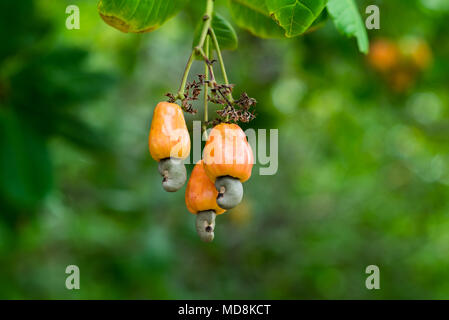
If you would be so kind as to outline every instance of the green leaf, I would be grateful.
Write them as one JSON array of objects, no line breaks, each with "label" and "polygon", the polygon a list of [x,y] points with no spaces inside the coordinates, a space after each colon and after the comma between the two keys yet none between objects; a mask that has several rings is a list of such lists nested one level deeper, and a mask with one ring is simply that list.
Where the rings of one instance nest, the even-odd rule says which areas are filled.
[{"label": "green leaf", "polygon": [[352,37],[356,37],[358,45],[360,51],[366,54],[369,50],[369,45],[368,36],[364,25],[356,4],[353,0],[329,0],[327,6],[330,15],[333,19],[336,26],[339,31],[348,36]]},{"label": "green leaf", "polygon": [[218,14],[214,14],[212,22],[212,28],[213,28],[219,43],[220,49],[225,50],[233,50],[237,49],[238,45],[238,40],[237,35],[232,25],[224,18]]},{"label": "green leaf", "polygon": [[328,20],[329,19],[329,15],[327,10],[325,8],[318,17],[312,24],[306,32],[307,33],[313,32],[318,29],[324,26]]},{"label": "green leaf", "polygon": [[271,17],[265,2],[265,0],[229,0],[229,5],[231,13],[238,26],[249,31],[256,36],[263,38],[284,38],[284,31]]},{"label": "green leaf", "polygon": [[285,31],[285,37],[294,37],[303,34],[319,16],[325,7],[327,0],[265,0],[270,14]]},{"label": "green leaf", "polygon": [[[237,35],[232,25],[224,18],[218,14],[215,13],[213,17],[212,23],[212,27],[215,33],[221,50],[233,50],[237,49],[238,45],[238,40]],[[192,47],[194,47],[198,44],[201,34],[203,23],[200,23],[195,31],[193,44]]]},{"label": "green leaf", "polygon": [[50,189],[52,184],[52,169],[49,152],[43,138],[29,127],[29,125],[19,118],[12,112],[7,109],[0,112],[0,192],[3,198],[7,200],[10,204],[19,207],[31,208],[36,206],[47,193]]},{"label": "green leaf", "polygon": [[167,20],[173,16],[182,9],[188,0],[100,0],[98,4],[98,11],[105,22],[110,25],[123,32],[140,33],[153,31],[162,25]]}]

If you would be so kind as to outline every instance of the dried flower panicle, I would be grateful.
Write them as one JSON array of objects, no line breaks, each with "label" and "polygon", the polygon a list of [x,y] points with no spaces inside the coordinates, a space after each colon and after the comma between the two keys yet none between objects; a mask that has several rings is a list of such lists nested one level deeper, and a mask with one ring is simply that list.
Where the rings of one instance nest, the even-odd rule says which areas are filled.
[{"label": "dried flower panicle", "polygon": [[[202,87],[204,84],[204,75],[198,75],[198,81],[193,80],[192,82],[187,83],[185,89],[185,94],[184,92],[185,97],[182,101],[181,107],[186,113],[196,114],[197,110],[193,108],[192,104],[189,102],[193,101],[198,100],[200,93],[201,95]],[[177,99],[172,93],[168,93],[165,95],[169,98],[168,102],[174,103]]]},{"label": "dried flower panicle", "polygon": [[255,111],[255,106],[257,102],[254,98],[250,98],[245,92],[241,94],[240,99],[231,102],[228,98],[232,93],[233,85],[217,85],[214,92],[212,89],[212,96],[209,101],[220,104],[224,105],[224,108],[222,110],[218,110],[217,113],[220,117],[224,118],[224,121],[238,122],[242,122],[247,123],[256,118]]},{"label": "dried flower panicle", "polygon": [[167,96],[169,98],[168,101],[170,103],[175,103],[176,101],[176,97],[171,93],[166,93],[165,96]]},{"label": "dried flower panicle", "polygon": [[[255,106],[257,102],[254,98],[249,97],[245,92],[241,94],[240,98],[237,101],[232,99],[233,84],[218,84],[214,81],[206,80],[204,75],[198,75],[198,80],[187,83],[185,90],[185,97],[182,101],[182,108],[185,112],[193,114],[197,113],[197,110],[193,108],[191,101],[198,100],[199,96],[201,93],[203,85],[206,83],[211,85],[211,93],[208,97],[208,102],[216,104],[223,105],[222,109],[217,111],[217,114],[221,117],[205,123],[208,125],[216,125],[223,122],[242,122],[247,123],[256,118],[255,110]],[[177,97],[170,93],[167,93],[168,101],[172,103],[176,101]]]}]

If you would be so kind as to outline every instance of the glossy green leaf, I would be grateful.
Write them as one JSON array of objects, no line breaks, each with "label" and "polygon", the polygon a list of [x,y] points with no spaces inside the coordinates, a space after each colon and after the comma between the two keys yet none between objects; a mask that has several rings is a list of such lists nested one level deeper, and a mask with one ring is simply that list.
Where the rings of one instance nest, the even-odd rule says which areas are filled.
[{"label": "glossy green leaf", "polygon": [[307,33],[313,32],[320,28],[324,26],[329,19],[329,14],[327,10],[325,8],[318,17],[312,24],[308,29],[306,32]]},{"label": "glossy green leaf", "polygon": [[239,26],[249,31],[256,36],[263,38],[283,38],[285,32],[271,17],[265,2],[265,0],[229,0],[229,4],[230,10],[234,19]]},{"label": "glossy green leaf", "polygon": [[285,37],[294,37],[303,34],[319,16],[325,7],[327,0],[265,0],[270,14],[285,31]]},{"label": "glossy green leaf", "polygon": [[[212,22],[212,27],[215,33],[221,50],[233,50],[237,49],[238,45],[238,40],[237,35],[232,25],[224,18],[218,14],[214,14]],[[195,47],[198,43],[201,35],[201,31],[203,23],[200,23],[195,31],[192,47]]]},{"label": "glossy green leaf", "polygon": [[5,110],[0,113],[0,192],[12,206],[33,208],[38,204],[51,188],[52,182],[52,169],[49,152],[45,143],[42,137],[31,129],[25,122],[21,120],[11,111]]},{"label": "glossy green leaf", "polygon": [[339,31],[348,36],[352,37],[356,37],[358,45],[360,51],[364,53],[368,53],[369,48],[369,44],[368,37],[364,24],[357,7],[356,3],[352,0],[329,0],[327,6],[330,15],[333,19],[336,26]]},{"label": "glossy green leaf", "polygon": [[182,9],[188,0],[100,0],[98,4],[98,11],[105,22],[110,25],[123,32],[141,33],[153,31],[162,25],[167,20],[173,16]]},{"label": "glossy green leaf", "polygon": [[220,49],[227,50],[233,50],[237,49],[238,45],[238,40],[237,35],[232,25],[224,18],[218,14],[214,14],[212,25],[220,46]]}]

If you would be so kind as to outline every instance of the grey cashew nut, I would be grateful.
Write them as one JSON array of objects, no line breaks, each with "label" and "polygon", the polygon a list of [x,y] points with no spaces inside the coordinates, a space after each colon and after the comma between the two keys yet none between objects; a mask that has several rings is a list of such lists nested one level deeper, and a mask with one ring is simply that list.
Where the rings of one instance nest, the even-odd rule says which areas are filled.
[{"label": "grey cashew nut", "polygon": [[202,241],[206,242],[210,242],[214,239],[215,219],[216,216],[215,211],[211,210],[207,210],[209,211],[202,211],[196,214],[196,230],[198,234]]},{"label": "grey cashew nut", "polygon": [[181,159],[171,158],[167,158],[159,161],[158,169],[160,174],[163,178],[162,185],[165,190],[169,192],[174,192],[180,189],[184,184],[186,180],[187,176],[186,170],[183,162]]},{"label": "grey cashew nut", "polygon": [[216,189],[219,193],[217,197],[217,202],[218,206],[224,209],[228,210],[233,208],[239,204],[242,200],[243,196],[243,188],[242,184],[239,179],[234,178],[229,176],[224,176],[216,179],[215,184]]}]

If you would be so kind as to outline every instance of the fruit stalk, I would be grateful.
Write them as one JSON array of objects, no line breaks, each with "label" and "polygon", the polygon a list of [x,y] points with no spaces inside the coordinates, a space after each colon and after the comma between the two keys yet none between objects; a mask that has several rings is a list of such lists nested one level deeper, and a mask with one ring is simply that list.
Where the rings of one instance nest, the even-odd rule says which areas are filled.
[{"label": "fruit stalk", "polygon": [[[204,57],[204,51],[203,49],[206,38],[210,28],[211,30],[211,25],[214,7],[214,0],[205,0],[207,1],[205,14],[203,16],[203,25],[199,42],[194,48],[191,53],[189,58],[185,69],[180,87],[176,98],[182,100],[185,98],[184,94],[188,76],[192,65],[194,60],[195,54],[200,54]],[[207,62],[207,56],[205,61]]]},{"label": "fruit stalk", "polygon": [[[207,64],[205,66],[205,73],[204,94],[204,117],[203,132],[206,136],[206,140],[207,138],[207,133],[208,111],[208,90],[209,70]],[[206,54],[209,59],[209,43],[210,38],[209,35],[206,39],[205,48]]]},{"label": "fruit stalk", "polygon": [[[216,52],[217,50],[217,55],[220,66],[224,81],[226,85],[229,85],[229,82],[224,62],[219,45],[218,40],[214,31],[211,27],[208,31],[214,45]],[[226,96],[228,96],[228,100],[232,103],[233,102],[233,98],[231,93],[230,93]]]}]

